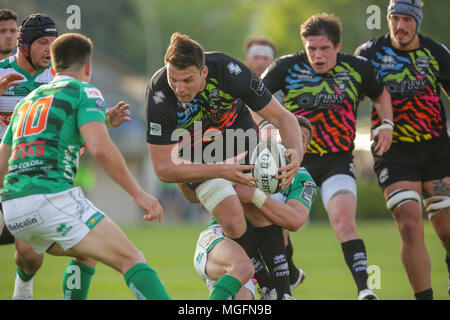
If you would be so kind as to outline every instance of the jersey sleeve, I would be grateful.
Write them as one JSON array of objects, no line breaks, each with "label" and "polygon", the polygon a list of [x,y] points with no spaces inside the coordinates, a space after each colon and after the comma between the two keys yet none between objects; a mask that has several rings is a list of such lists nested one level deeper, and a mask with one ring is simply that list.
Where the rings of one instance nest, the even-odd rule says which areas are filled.
[{"label": "jersey sleeve", "polygon": [[284,78],[284,73],[282,65],[282,60],[278,59],[273,63],[272,63],[266,71],[261,76],[266,87],[271,93],[275,93],[281,90],[285,87],[283,82]]},{"label": "jersey sleeve", "polygon": [[96,88],[92,86],[80,86],[80,92],[79,103],[76,111],[77,113],[77,120],[78,128],[87,123],[94,121],[98,121],[105,122],[106,116],[106,104],[103,97],[101,92]]},{"label": "jersey sleeve", "polygon": [[297,200],[304,204],[309,210],[311,210],[311,206],[316,195],[317,187],[313,179],[309,173],[305,168],[300,168],[299,171],[295,177],[294,181],[287,195],[286,201],[293,199]]},{"label": "jersey sleeve", "polygon": [[172,140],[172,135],[177,128],[177,119],[176,108],[177,102],[168,91],[153,87],[152,83],[150,83],[147,88],[146,96],[145,100],[147,113],[147,126],[146,135],[148,144],[163,145],[177,144],[178,140]]},{"label": "jersey sleeve", "polygon": [[443,44],[439,44],[439,49],[440,49],[438,54],[439,68],[438,80],[442,85],[445,90],[450,90],[450,52],[448,48],[444,45]]},{"label": "jersey sleeve", "polygon": [[359,56],[355,58],[359,60],[360,70],[362,78],[362,86],[361,90],[363,94],[367,96],[373,100],[379,97],[383,91],[384,85],[380,76],[378,72],[372,64],[365,57]]},{"label": "jersey sleeve", "polygon": [[272,95],[266,88],[263,81],[246,66],[238,60],[228,57],[224,64],[223,76],[224,82],[233,96],[241,99],[254,111],[258,111],[265,107],[270,102]]}]

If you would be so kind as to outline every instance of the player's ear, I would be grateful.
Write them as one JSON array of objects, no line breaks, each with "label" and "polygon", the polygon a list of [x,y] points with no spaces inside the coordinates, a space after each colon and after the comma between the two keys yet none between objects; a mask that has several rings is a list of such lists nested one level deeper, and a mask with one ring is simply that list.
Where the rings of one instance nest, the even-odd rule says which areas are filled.
[{"label": "player's ear", "polygon": [[338,42],[340,43],[337,43],[336,48],[338,52],[341,50],[342,46],[342,42]]},{"label": "player's ear", "polygon": [[202,75],[206,80],[206,78],[208,74],[208,67],[205,65],[203,66],[201,72],[202,70]]},{"label": "player's ear", "polygon": [[88,61],[87,61],[84,68],[85,70],[85,75],[90,77],[92,72],[92,65],[90,60]]}]

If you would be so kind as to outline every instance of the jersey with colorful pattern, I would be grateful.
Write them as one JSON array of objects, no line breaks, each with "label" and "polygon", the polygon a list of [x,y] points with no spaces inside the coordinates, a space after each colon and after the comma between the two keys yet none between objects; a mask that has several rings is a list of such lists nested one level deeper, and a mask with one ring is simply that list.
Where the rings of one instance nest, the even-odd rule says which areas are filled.
[{"label": "jersey with colorful pattern", "polygon": [[[205,132],[212,129],[217,129],[222,133],[228,128],[235,128],[239,118],[243,116],[251,116],[245,106],[244,102],[256,112],[268,104],[272,96],[264,86],[263,82],[243,64],[225,54],[217,52],[205,53],[205,62],[208,69],[208,74],[206,80],[206,86],[190,103],[181,103],[176,97],[167,80],[167,70],[165,66],[154,74],[148,86],[146,102],[148,127],[147,132],[147,142],[151,144],[164,145],[179,143],[179,140],[172,140],[172,134],[178,129],[185,129],[191,134],[191,139],[186,141],[192,145],[204,142],[206,137]],[[185,146],[182,141],[181,147]]]},{"label": "jersey with colorful pattern", "polygon": [[[17,103],[32,91],[40,86],[49,82],[54,78],[54,72],[51,67],[41,70],[32,76],[27,72],[18,66],[14,56],[10,56],[0,61],[0,77],[13,73],[21,75],[25,79],[16,81],[20,83],[20,85],[11,87],[0,96],[0,119],[7,125],[9,125],[12,114]],[[0,139],[2,138],[6,130],[7,126],[0,127]]]},{"label": "jersey with colorful pattern", "polygon": [[377,98],[382,92],[383,86],[374,69],[366,59],[360,58],[345,54],[338,53],[336,66],[324,74],[317,74],[309,63],[305,53],[302,52],[278,58],[262,77],[267,88],[273,93],[279,90],[283,91],[285,108],[296,115],[300,115],[309,119],[313,126],[313,137],[307,153],[322,154],[353,150],[356,126],[357,107],[362,94],[366,95],[373,99]]},{"label": "jersey with colorful pattern", "polygon": [[[378,71],[387,89],[391,93],[395,126],[393,134],[393,142],[418,142],[433,139],[447,134],[445,111],[440,96],[440,83],[446,90],[450,90],[450,52],[445,46],[419,34],[420,45],[419,49],[408,51],[399,51],[392,46],[389,34],[368,41],[358,48],[355,54],[368,58]],[[380,119],[375,111],[372,111],[372,128],[380,125]]]},{"label": "jersey with colorful pattern", "polygon": [[82,125],[92,121],[105,121],[106,113],[106,108],[104,100],[100,91],[88,83],[64,76],[55,78],[52,82],[41,86],[22,99],[15,109],[9,126],[2,142],[11,145],[11,154],[8,164],[8,172],[4,180],[4,187],[1,191],[2,200],[7,200],[34,194],[57,193],[71,188],[77,170],[79,157],[82,149],[85,144],[79,130]]}]

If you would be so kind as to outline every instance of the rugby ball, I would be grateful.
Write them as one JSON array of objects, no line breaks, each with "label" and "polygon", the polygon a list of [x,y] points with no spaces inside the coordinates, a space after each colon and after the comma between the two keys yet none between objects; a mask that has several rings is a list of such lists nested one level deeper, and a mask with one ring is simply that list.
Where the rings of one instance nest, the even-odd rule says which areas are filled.
[{"label": "rugby ball", "polygon": [[251,164],[255,166],[252,172],[253,177],[257,178],[256,184],[259,189],[266,193],[270,193],[271,194],[279,192],[281,189],[279,185],[283,182],[277,179],[279,174],[278,169],[288,164],[288,159],[283,155],[286,149],[283,145],[278,143],[274,140],[263,140],[257,145],[252,154],[251,159]]}]

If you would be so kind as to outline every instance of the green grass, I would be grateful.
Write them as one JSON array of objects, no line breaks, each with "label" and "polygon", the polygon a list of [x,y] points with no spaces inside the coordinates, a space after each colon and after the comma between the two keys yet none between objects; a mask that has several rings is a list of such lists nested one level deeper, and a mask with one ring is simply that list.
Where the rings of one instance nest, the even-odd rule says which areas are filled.
[{"label": "green grass", "polygon": [[[155,268],[173,299],[208,299],[208,291],[193,266],[192,260],[198,235],[203,229],[204,225],[180,224],[175,225],[167,224],[149,224],[144,226],[122,228],[126,234],[145,255],[150,265]],[[340,246],[327,222],[311,222],[291,236],[294,248],[294,262],[304,269],[307,275],[305,282],[293,292],[296,299],[356,299],[356,288],[350,273],[345,264]],[[366,244],[369,265],[379,265],[381,272],[381,289],[374,291],[382,299],[414,299],[412,291],[400,260],[400,238],[394,222],[390,220],[383,221],[359,221],[358,230]],[[34,280],[34,298],[38,300],[45,299],[62,299],[61,282],[68,258],[46,255],[44,264]],[[99,263],[91,285],[89,299],[134,299],[120,274]],[[449,299],[447,292],[448,275],[445,262],[445,253],[429,222],[425,221],[425,237],[432,264],[432,280],[435,299]],[[14,245],[0,246],[0,299],[10,299],[13,289],[16,268],[13,259]]]}]

